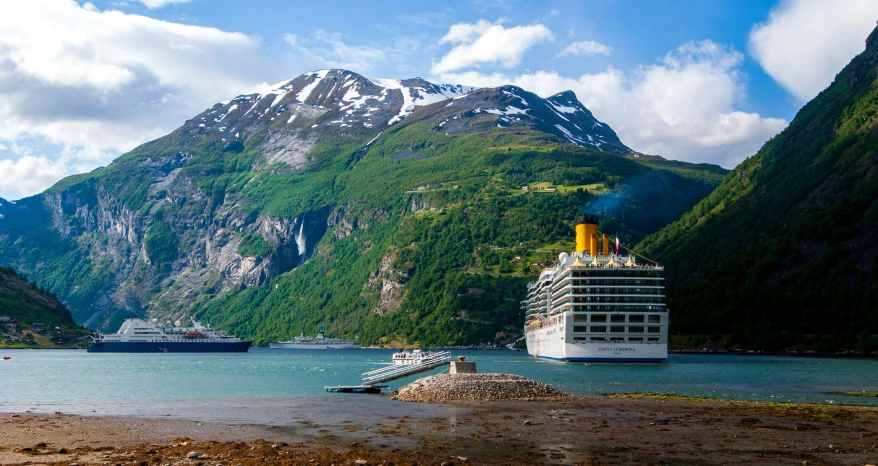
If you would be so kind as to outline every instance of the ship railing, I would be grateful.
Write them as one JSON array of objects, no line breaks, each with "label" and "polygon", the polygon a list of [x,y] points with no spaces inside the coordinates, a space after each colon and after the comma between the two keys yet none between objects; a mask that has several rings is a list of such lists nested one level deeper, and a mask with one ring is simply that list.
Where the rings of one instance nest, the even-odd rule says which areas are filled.
[{"label": "ship railing", "polygon": [[403,364],[393,365],[360,374],[364,384],[367,385],[394,380],[418,373],[427,371],[448,363],[451,358],[451,353],[446,351],[431,353],[420,359],[418,363],[414,364]]}]

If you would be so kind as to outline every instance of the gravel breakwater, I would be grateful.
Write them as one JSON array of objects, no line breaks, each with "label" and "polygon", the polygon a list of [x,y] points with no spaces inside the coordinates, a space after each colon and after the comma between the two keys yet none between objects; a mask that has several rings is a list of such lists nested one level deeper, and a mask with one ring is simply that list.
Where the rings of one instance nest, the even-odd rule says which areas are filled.
[{"label": "gravel breakwater", "polygon": [[541,382],[517,375],[501,373],[479,373],[467,374],[441,374],[423,378],[404,386],[391,395],[391,399],[403,401],[424,402],[468,401],[512,400],[564,400],[576,398],[575,396],[561,391]]}]

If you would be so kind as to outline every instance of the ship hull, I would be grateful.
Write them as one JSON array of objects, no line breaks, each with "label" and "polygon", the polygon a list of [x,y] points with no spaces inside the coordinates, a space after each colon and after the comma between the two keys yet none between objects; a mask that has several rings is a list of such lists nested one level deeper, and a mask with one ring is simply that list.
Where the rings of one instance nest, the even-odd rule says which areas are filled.
[{"label": "ship hull", "polygon": [[531,333],[526,340],[528,352],[533,357],[559,361],[578,362],[642,363],[657,363],[666,360],[668,356],[666,344],[636,343],[627,342],[613,343],[567,343],[559,338],[543,337]]},{"label": "ship hull", "polygon": [[275,349],[306,349],[311,350],[334,349],[359,349],[362,347],[358,344],[350,343],[322,344],[306,344],[296,343],[274,342],[269,344],[269,347]]},{"label": "ship hull", "polygon": [[233,342],[89,342],[87,352],[150,353],[176,353],[229,352],[247,352],[253,341],[235,341]]}]

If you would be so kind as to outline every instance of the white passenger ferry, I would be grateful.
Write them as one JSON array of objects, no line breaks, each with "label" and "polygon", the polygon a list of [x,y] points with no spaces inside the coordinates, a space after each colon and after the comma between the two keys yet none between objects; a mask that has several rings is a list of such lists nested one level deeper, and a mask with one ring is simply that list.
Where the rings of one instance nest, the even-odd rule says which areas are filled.
[{"label": "white passenger ferry", "polygon": [[179,321],[175,322],[175,326],[158,326],[155,319],[152,323],[138,318],[128,318],[123,323],[118,332],[113,334],[102,334],[98,332],[88,337],[88,343],[87,352],[247,352],[252,343],[229,335],[225,332],[210,328],[193,321],[191,327],[181,327]]},{"label": "white passenger ferry", "polygon": [[657,264],[644,265],[637,263],[634,255],[621,255],[609,250],[608,235],[602,234],[603,252],[598,251],[598,224],[593,216],[579,216],[576,225],[576,250],[571,253],[561,253],[555,265],[542,271],[538,280],[528,285],[528,299],[521,303],[526,316],[524,329],[528,353],[535,357],[564,361],[599,362],[661,362],[667,358],[669,312],[664,303],[663,268]]},{"label": "white passenger ferry", "polygon": [[360,349],[361,347],[358,340],[345,340],[329,338],[325,337],[322,331],[314,338],[306,337],[303,333],[292,340],[281,342],[272,342],[269,344],[270,348],[283,349]]}]

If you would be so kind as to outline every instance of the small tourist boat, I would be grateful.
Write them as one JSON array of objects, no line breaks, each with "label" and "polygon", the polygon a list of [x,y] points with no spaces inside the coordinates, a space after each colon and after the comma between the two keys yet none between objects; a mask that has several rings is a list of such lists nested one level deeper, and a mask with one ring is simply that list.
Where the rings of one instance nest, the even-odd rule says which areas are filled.
[{"label": "small tourist boat", "polygon": [[3,360],[10,360],[11,358],[11,356],[5,356],[4,355]]},{"label": "small tourist boat", "polygon": [[403,349],[393,354],[392,359],[393,365],[414,365],[421,364],[435,354],[425,349],[424,350],[416,349],[411,351]]}]

